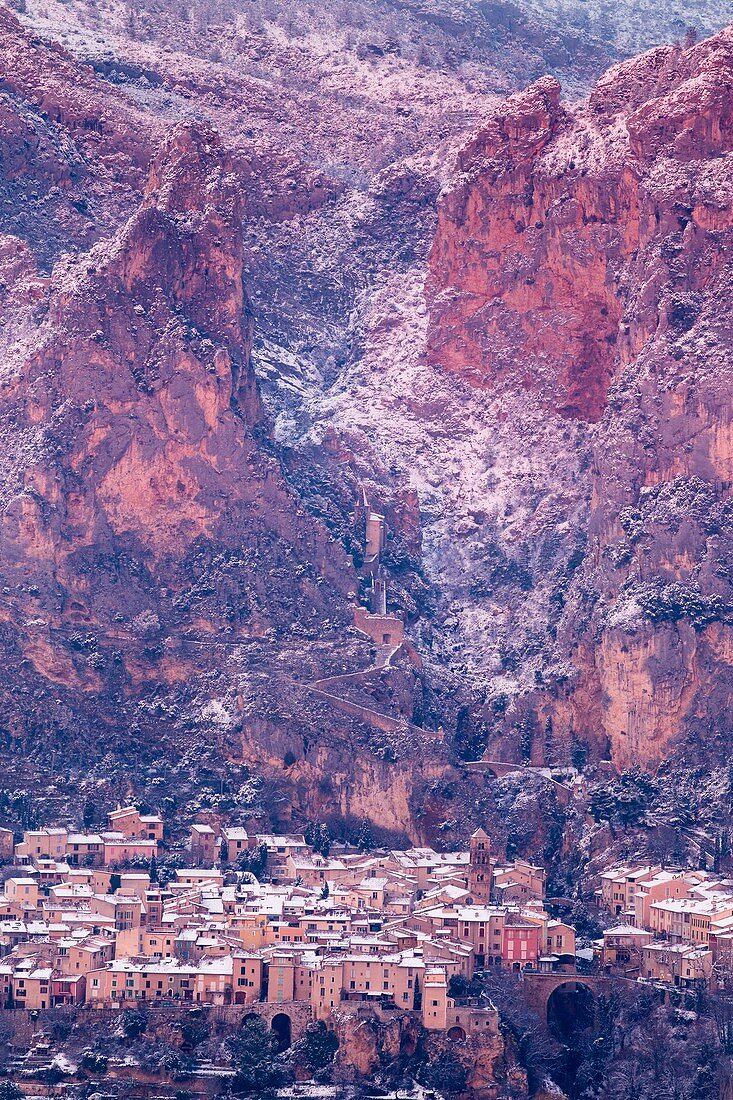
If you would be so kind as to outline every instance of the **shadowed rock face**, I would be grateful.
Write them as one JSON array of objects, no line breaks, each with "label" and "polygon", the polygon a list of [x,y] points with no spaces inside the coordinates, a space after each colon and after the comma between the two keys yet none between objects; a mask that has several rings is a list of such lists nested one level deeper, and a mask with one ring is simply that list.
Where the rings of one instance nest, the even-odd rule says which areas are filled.
[{"label": "shadowed rock face", "polygon": [[580,108],[562,110],[555,82],[546,78],[509,100],[459,154],[455,177],[441,199],[427,291],[430,310],[429,359],[500,395],[522,388],[551,415],[596,423],[589,506],[588,550],[558,628],[559,649],[575,670],[558,698],[540,703],[541,717],[561,736],[604,737],[618,766],[658,763],[672,739],[706,725],[723,731],[730,721],[731,528],[729,503],[733,469],[731,414],[731,328],[721,320],[731,309],[733,32],[728,31],[692,49],[662,48],[608,72]]}]

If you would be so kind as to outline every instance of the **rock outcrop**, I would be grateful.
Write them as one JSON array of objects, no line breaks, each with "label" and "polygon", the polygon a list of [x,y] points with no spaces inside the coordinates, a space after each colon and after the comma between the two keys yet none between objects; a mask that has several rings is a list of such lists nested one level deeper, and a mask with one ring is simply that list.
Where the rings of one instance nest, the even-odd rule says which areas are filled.
[{"label": "rock outcrop", "polygon": [[[119,794],[187,795],[205,772],[221,797],[241,797],[240,811],[269,826],[327,817],[359,823],[370,818],[394,839],[427,839],[449,809],[443,789],[460,780],[441,741],[419,731],[393,740],[357,716],[337,712],[304,685],[321,677],[369,666],[372,647],[351,628],[358,580],[351,558],[321,520],[304,510],[273,445],[252,362],[253,314],[246,288],[244,225],[257,198],[243,189],[243,158],[206,122],[179,124],[163,138],[155,121],[149,127],[121,96],[105,97],[99,80],[60,49],[31,38],[11,16],[2,16],[0,34],[17,65],[7,79],[4,182],[13,198],[0,240],[2,287],[0,426],[6,457],[0,472],[0,707],[9,788],[26,769],[50,770],[60,796],[85,774],[92,787],[102,771]],[[36,189],[47,216],[58,218],[61,232],[55,243],[13,187]],[[418,739],[425,756],[413,759]]]},{"label": "rock outcrop", "polygon": [[[64,814],[83,768],[104,780],[106,797],[178,798],[195,810],[199,774],[206,806],[271,824],[372,819],[390,837],[455,843],[473,817],[493,821],[499,845],[521,826],[523,854],[540,851],[558,823],[538,825],[544,783],[467,779],[459,764],[484,750],[497,760],[655,762],[684,739],[725,732],[730,696],[729,490],[733,480],[726,315],[730,293],[730,31],[692,48],[664,47],[608,72],[585,103],[565,106],[550,76],[497,106],[496,90],[517,86],[517,74],[484,86],[451,60],[430,67],[362,28],[321,52],[294,32],[217,30],[215,62],[210,28],[173,26],[165,3],[138,32],[92,28],[94,14],[52,3],[40,23],[64,37],[63,47],[24,28],[38,15],[0,15],[0,431],[7,457],[0,470],[0,744],[8,750],[7,789],[58,791],[44,817]],[[364,487],[387,517],[390,612],[398,612],[422,661],[344,682],[374,664],[372,645],[353,628],[361,538],[354,512]],[[341,705],[308,685],[335,676]],[[591,55],[571,78],[588,83]]]},{"label": "rock outcrop", "polygon": [[[21,461],[4,468],[2,534],[6,583],[21,592],[19,577],[32,575],[42,603],[51,592],[62,619],[79,623],[106,622],[116,609],[108,585],[119,583],[119,555],[133,555],[160,586],[171,584],[171,600],[179,599],[186,557],[202,540],[222,554],[261,538],[272,543],[274,555],[284,555],[289,537],[302,540],[301,556],[328,574],[330,561],[349,583],[345,557],[326,553],[326,533],[305,531],[276,466],[254,439],[263,414],[250,361],[251,319],[242,281],[241,206],[231,164],[213,132],[177,129],[157,156],[141,206],[111,240],[98,243],[87,255],[58,264],[41,323],[9,349],[2,410],[6,435],[23,442],[16,449]],[[142,611],[127,588],[125,617]],[[242,597],[253,565],[245,560],[240,570]],[[157,601],[158,592],[140,593],[137,599]]]},{"label": "rock outcrop", "polygon": [[[414,1064],[449,1067],[455,1080],[462,1078],[465,1086],[460,1095],[469,1095],[477,1100],[496,1100],[508,1094],[519,1098],[528,1096],[526,1073],[517,1063],[502,1034],[476,1035],[457,1043],[442,1032],[425,1032],[414,1014],[379,1014],[368,1007],[354,1012],[343,1008],[332,1015],[331,1022],[339,1041],[336,1063],[340,1080],[373,1078],[379,1080],[381,1072],[400,1063],[408,1075]],[[444,1070],[445,1089],[452,1074]]]},{"label": "rock outcrop", "polygon": [[726,728],[731,720],[731,525],[729,505],[733,456],[730,327],[721,322],[731,305],[733,94],[733,34],[730,30],[691,49],[664,47],[611,70],[595,87],[586,105],[563,109],[556,83],[548,77],[508,100],[459,154],[454,179],[440,200],[438,229],[430,257],[428,354],[431,361],[498,396],[526,391],[526,400],[542,404],[547,416],[583,420],[593,427],[593,464],[587,474],[587,551],[568,593],[557,629],[558,654],[566,674],[548,698],[539,693],[535,728],[542,737],[548,720],[559,739],[589,741],[620,766],[656,764],[677,739]]}]

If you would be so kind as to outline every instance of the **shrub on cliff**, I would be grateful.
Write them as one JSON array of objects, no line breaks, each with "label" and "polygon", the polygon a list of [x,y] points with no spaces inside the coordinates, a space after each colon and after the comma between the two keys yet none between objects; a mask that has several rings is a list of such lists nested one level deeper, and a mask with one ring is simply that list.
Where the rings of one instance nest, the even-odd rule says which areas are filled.
[{"label": "shrub on cliff", "polygon": [[120,1021],[120,1028],[125,1038],[130,1039],[136,1039],[144,1032],[147,1026],[147,1013],[132,1009],[125,1009],[122,1014]]},{"label": "shrub on cliff", "polygon": [[676,622],[682,619],[688,619],[697,631],[709,623],[725,617],[729,610],[718,596],[713,594],[705,595],[696,584],[675,582],[665,585],[660,579],[655,581],[635,586],[636,598],[644,614],[654,622]]},{"label": "shrub on cliff", "polygon": [[434,1089],[442,1094],[453,1094],[465,1092],[467,1080],[467,1070],[452,1051],[447,1050],[441,1052],[435,1059],[420,1067],[417,1074],[418,1079],[421,1084],[430,1089]]},{"label": "shrub on cliff", "polygon": [[193,1064],[190,1058],[179,1049],[167,1043],[156,1043],[147,1048],[141,1058],[141,1067],[150,1072],[164,1075],[173,1081],[186,1077],[190,1072]]},{"label": "shrub on cliff", "polygon": [[287,1077],[286,1068],[278,1055],[276,1039],[263,1020],[259,1017],[245,1018],[236,1035],[227,1040],[226,1046],[236,1070],[235,1076],[232,1081],[232,1092],[237,1095],[254,1095],[261,1099],[286,1083]]},{"label": "shrub on cliff", "polygon": [[315,1074],[319,1075],[332,1064],[339,1045],[338,1039],[334,1032],[328,1030],[322,1020],[308,1025],[305,1035],[298,1048],[308,1065]]},{"label": "shrub on cliff", "polygon": [[644,823],[647,810],[659,791],[656,783],[637,768],[624,773],[620,777],[598,787],[591,796],[591,811],[596,821],[608,820],[612,825],[627,827]]},{"label": "shrub on cliff", "polygon": [[80,1067],[88,1072],[97,1073],[106,1073],[108,1066],[108,1060],[105,1055],[91,1049],[87,1049],[82,1052],[80,1060]]}]

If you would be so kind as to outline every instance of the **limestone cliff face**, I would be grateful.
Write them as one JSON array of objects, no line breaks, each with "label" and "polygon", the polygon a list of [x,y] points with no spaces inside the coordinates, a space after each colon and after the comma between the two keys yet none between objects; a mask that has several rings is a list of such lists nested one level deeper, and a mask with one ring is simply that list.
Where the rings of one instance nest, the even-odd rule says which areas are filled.
[{"label": "limestone cliff face", "polygon": [[[124,552],[137,556],[155,576],[171,580],[198,539],[224,548],[245,545],[260,529],[263,537],[284,538],[297,527],[294,503],[288,498],[276,467],[253,440],[262,414],[249,356],[251,324],[241,272],[241,210],[231,165],[212,132],[180,129],[166,143],[155,162],[142,205],[112,239],[99,244],[80,260],[68,260],[56,273],[42,323],[9,351],[13,372],[6,380],[2,411],[7,429],[23,441],[22,461],[5,470],[2,536],[6,561],[57,595],[61,612],[79,623],[100,618],[93,605],[104,598],[105,561]],[[318,559],[316,533],[309,548]],[[320,564],[327,568],[321,536]]]},{"label": "limestone cliff face", "polygon": [[[409,738],[392,748],[381,731],[331,709],[307,690],[307,681],[371,663],[370,646],[351,630],[357,579],[351,559],[325,526],[302,508],[273,446],[252,363],[253,316],[244,275],[244,224],[252,207],[241,160],[207,123],[176,126],[163,138],[155,124],[145,128],[128,101],[99,94],[94,77],[59,50],[31,39],[11,17],[1,17],[0,38],[16,62],[0,105],[6,133],[0,176],[11,202],[0,225],[0,430],[5,456],[0,468],[0,737],[9,775],[30,760],[41,769],[63,759],[64,781],[106,770],[121,791],[178,797],[203,770],[222,799],[225,773],[233,776],[228,801],[246,778],[242,806],[267,829],[274,821],[369,818],[395,837],[427,841],[451,809],[444,789],[457,779],[443,745],[430,743],[416,767]],[[31,191],[67,237],[46,234],[38,210],[30,210]],[[29,195],[18,201],[20,181]]]},{"label": "limestone cliff face", "polygon": [[[334,631],[351,620],[345,593],[355,586],[351,562],[323,528],[303,514],[271,452],[251,360],[252,317],[243,280],[243,195],[230,155],[210,126],[180,126],[161,142],[154,125],[142,127],[129,104],[102,103],[92,78],[57,49],[32,41],[9,16],[2,16],[0,34],[16,62],[6,81],[3,183],[9,189],[20,179],[77,240],[59,257],[39,227],[11,214],[0,242],[2,289],[0,429],[5,455],[0,474],[0,614],[5,671],[2,677],[3,727],[27,757],[60,748],[74,767],[84,742],[89,761],[113,741],[121,759],[130,751],[152,758],[178,736],[178,753],[191,747],[182,724],[211,730],[205,707],[217,706],[219,752],[241,760],[235,737],[229,749],[222,734],[241,723],[241,660],[225,678],[221,667],[237,643],[293,629]],[[166,695],[165,715],[152,738],[150,692]],[[95,207],[95,187],[107,182],[103,217]],[[128,732],[145,727],[136,751]]]},{"label": "limestone cliff face", "polygon": [[[534,393],[560,414],[596,420],[601,414],[613,365],[621,307],[613,279],[614,264],[636,247],[632,177],[619,170],[619,187],[611,188],[588,179],[583,158],[571,163],[569,148],[556,159],[553,155],[571,121],[560,105],[560,86],[548,76],[507,101],[506,106],[460,153],[457,164],[458,182],[443,196],[427,291],[431,306],[428,354],[433,361],[465,374],[474,385],[517,385]],[[624,211],[623,231],[613,231]]]},{"label": "limestone cliff face", "polygon": [[580,419],[592,425],[593,461],[587,473],[588,515],[586,556],[564,598],[556,637],[564,679],[537,696],[538,717],[553,724],[559,738],[583,740],[621,765],[657,763],[678,738],[725,727],[731,721],[731,520],[729,502],[732,479],[730,328],[723,320],[731,308],[733,33],[729,30],[691,49],[663,48],[609,71],[585,103],[574,110],[561,108],[556,83],[547,77],[506,103],[459,154],[454,180],[442,196],[427,290],[430,311],[428,355],[432,361],[499,396],[525,389],[528,401],[540,402],[549,417]]},{"label": "limestone cliff face", "polygon": [[[474,816],[505,829],[511,782],[467,780],[455,763],[481,751],[542,761],[576,754],[652,764],[681,738],[725,730],[730,696],[730,488],[733,481],[733,432],[730,421],[730,31],[691,49],[661,49],[610,71],[585,104],[566,106],[548,77],[501,105],[458,67],[427,69],[389,51],[362,59],[336,37],[337,68],[298,36],[276,41],[262,28],[216,42],[226,62],[214,62],[205,31],[174,29],[165,3],[140,38],[77,26],[67,50],[0,12],[0,589],[0,739],[11,789],[27,786],[26,765],[66,791],[42,808],[47,820],[66,813],[82,774],[104,775],[106,798],[180,798],[180,821],[204,807],[273,825],[368,817],[399,838],[456,844]],[[342,689],[355,707],[337,708],[307,685],[372,666],[373,648],[352,626],[362,534],[355,511],[363,489],[386,516],[390,610],[400,610],[423,666],[407,675],[396,666]],[[548,836],[521,806],[524,854],[538,853]],[[93,13],[63,8],[70,23]],[[446,149],[464,146],[452,171]],[[370,724],[367,709],[389,712]]]}]

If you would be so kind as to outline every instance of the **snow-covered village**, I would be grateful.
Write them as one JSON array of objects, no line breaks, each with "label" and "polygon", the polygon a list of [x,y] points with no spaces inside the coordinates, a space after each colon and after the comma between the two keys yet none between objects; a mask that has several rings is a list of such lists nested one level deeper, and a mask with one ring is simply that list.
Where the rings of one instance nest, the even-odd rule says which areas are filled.
[{"label": "snow-covered village", "polygon": [[[4,886],[0,901],[0,1013],[10,1045],[5,1074],[20,1081],[105,1077],[170,1086],[245,1081],[264,1091],[291,1081],[356,1081],[378,1068],[390,1043],[407,1055],[426,1043],[439,1068],[434,1084],[474,1080],[507,1058],[507,1041],[493,997],[521,999],[550,1024],[586,1012],[589,1003],[631,986],[645,987],[654,999],[684,1006],[727,983],[733,956],[733,881],[710,872],[628,864],[601,873],[594,902],[582,908],[582,930],[572,926],[564,900],[545,898],[545,870],[524,860],[498,862],[484,829],[475,830],[467,851],[439,852],[429,847],[397,850],[330,842],[326,827],[314,827],[307,835],[249,835],[244,828],[192,823],[186,865],[163,873],[166,821],[131,805],[109,812],[106,831],[80,834],[59,826],[28,830],[17,843],[9,829],[1,832]],[[58,1023],[72,1016],[86,1021],[84,1049],[57,1051]],[[124,1037],[123,1045],[93,1039],[110,1017]],[[13,1051],[27,1031],[31,1036],[24,1054]],[[217,1021],[219,1040],[212,1039],[211,1016]],[[142,1040],[149,1026],[155,1039]]]}]

